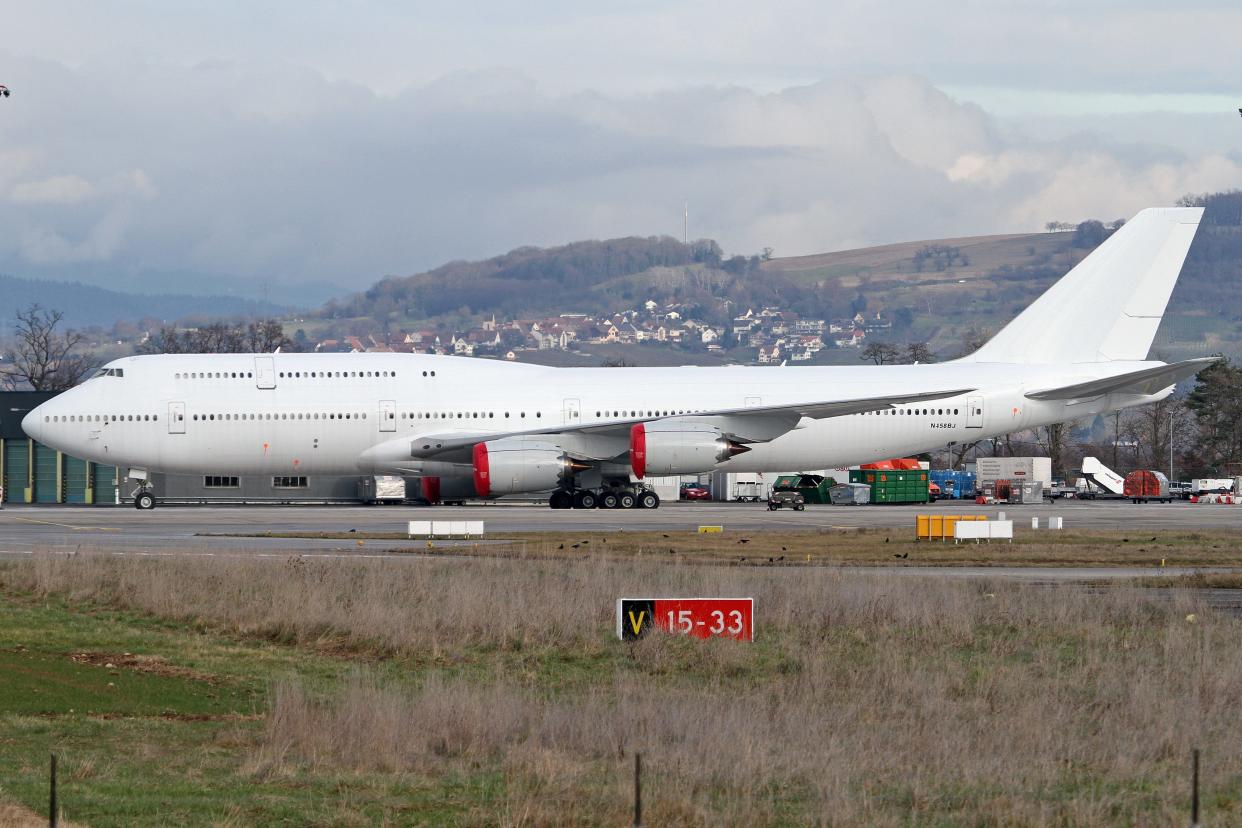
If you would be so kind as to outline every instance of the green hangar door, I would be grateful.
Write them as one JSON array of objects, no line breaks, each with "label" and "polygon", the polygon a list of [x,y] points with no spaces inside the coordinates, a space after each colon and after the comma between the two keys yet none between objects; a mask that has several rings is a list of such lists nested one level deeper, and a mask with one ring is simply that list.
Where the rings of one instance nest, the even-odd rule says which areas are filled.
[{"label": "green hangar door", "polygon": [[34,503],[54,503],[58,502],[59,486],[58,464],[59,464],[58,452],[54,449],[35,442],[34,447]]},{"label": "green hangar door", "polygon": [[74,504],[85,504],[89,502],[88,492],[89,488],[88,467],[87,461],[75,457],[65,456],[63,460],[64,464],[64,502]]},{"label": "green hangar door", "polygon": [[4,477],[4,497],[6,502],[15,503],[21,503],[26,501],[26,493],[29,487],[29,442],[25,440],[5,440]]},{"label": "green hangar door", "polygon": [[111,505],[117,503],[117,470],[115,466],[103,465],[93,465],[92,502],[96,505]]}]

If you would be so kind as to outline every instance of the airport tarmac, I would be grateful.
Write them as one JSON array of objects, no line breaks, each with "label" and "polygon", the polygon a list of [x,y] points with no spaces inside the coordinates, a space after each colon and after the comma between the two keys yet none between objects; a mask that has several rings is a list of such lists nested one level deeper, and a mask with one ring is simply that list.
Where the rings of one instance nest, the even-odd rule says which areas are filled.
[{"label": "airport tarmac", "polygon": [[[694,531],[699,525],[721,525],[727,530],[759,532],[763,530],[885,528],[912,532],[917,513],[1006,515],[1018,525],[1029,527],[1032,517],[1062,517],[1066,529],[1153,531],[1157,530],[1242,529],[1242,506],[1148,503],[1063,501],[1052,504],[983,507],[970,502],[943,502],[913,506],[808,506],[804,512],[785,510],[770,512],[761,504],[669,503],[656,510],[552,510],[541,504],[503,503],[441,507],[284,505],[162,505],[151,512],[125,507],[6,506],[0,513],[0,550],[27,550],[37,547],[73,547],[87,544],[133,550],[237,548],[285,552],[339,550],[354,546],[347,541],[274,538],[228,538],[211,536],[293,532],[403,532],[409,520],[484,520],[488,535],[542,532]],[[422,541],[367,541],[367,551],[412,547]]]}]

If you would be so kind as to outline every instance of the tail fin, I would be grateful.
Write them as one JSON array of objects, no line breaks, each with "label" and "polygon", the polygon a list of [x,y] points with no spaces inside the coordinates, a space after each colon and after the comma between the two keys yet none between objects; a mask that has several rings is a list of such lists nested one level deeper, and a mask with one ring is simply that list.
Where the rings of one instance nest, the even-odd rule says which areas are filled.
[{"label": "tail fin", "polygon": [[1145,360],[1202,215],[1202,208],[1149,208],[1138,213],[974,354],[964,357],[964,362],[1059,363]]}]

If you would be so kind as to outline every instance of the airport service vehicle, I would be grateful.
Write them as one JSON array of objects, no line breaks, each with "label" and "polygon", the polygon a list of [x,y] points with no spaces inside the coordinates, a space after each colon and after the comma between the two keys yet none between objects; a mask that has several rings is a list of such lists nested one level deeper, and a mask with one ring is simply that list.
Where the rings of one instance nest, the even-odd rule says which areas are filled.
[{"label": "airport service vehicle", "polygon": [[1232,493],[1234,490],[1234,478],[1204,478],[1202,479],[1192,479],[1190,486],[1190,491],[1191,495],[1197,496],[1205,494],[1219,494]]},{"label": "airport service vehicle", "polygon": [[1083,457],[1081,472],[1084,486],[1077,494],[1077,499],[1113,499],[1125,497],[1125,478],[1107,467],[1096,457]]},{"label": "airport service vehicle", "polygon": [[858,366],[613,368],[556,368],[460,357],[389,353],[162,355],[128,357],[109,362],[93,378],[37,407],[22,422],[30,437],[74,456],[127,469],[139,508],[155,506],[149,472],[240,475],[397,474],[421,480],[444,501],[540,493],[556,508],[629,503],[651,509],[660,503],[645,477],[845,467],[885,457],[899,457],[1160,400],[1213,359],[1166,364],[1146,357],[1203,212],[1198,207],[1142,210],[972,355],[941,364]]},{"label": "airport service vehicle", "polygon": [[805,499],[802,493],[794,490],[784,489],[775,489],[768,498],[768,511],[774,511],[783,508],[791,508],[797,511],[801,511],[805,509]]}]

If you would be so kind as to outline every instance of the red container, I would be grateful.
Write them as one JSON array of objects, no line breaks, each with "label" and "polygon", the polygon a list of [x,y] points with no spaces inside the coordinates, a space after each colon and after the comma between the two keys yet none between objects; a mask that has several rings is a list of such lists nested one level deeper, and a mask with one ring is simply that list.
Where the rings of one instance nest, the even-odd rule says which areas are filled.
[{"label": "red container", "polygon": [[1149,470],[1136,470],[1127,475],[1124,481],[1123,492],[1126,498],[1163,499],[1169,497],[1168,480],[1161,472]]}]

